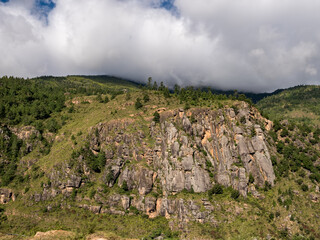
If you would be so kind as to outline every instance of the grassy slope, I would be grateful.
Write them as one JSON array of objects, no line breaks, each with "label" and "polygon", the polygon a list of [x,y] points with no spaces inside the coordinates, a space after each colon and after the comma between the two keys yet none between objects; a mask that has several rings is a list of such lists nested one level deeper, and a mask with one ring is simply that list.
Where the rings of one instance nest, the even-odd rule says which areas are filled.
[{"label": "grassy slope", "polygon": [[263,99],[257,103],[258,108],[262,110],[264,114],[267,114],[272,120],[279,119],[290,119],[300,123],[305,123],[320,126],[320,86],[299,86],[297,87],[291,88],[272,96],[267,97]]}]

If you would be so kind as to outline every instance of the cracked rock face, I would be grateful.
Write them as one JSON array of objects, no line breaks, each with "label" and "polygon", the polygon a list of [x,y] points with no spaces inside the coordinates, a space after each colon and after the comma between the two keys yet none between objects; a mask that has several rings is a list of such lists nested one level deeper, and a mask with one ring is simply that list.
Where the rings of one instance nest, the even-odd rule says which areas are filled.
[{"label": "cracked rock face", "polygon": [[[214,184],[229,186],[239,191],[241,195],[246,196],[249,191],[253,192],[252,185],[262,186],[267,182],[272,186],[274,182],[275,176],[270,158],[270,146],[266,140],[265,129],[271,125],[269,121],[261,117],[258,111],[242,102],[237,111],[231,108],[215,110],[197,108],[186,112],[180,109],[175,111],[161,112],[161,124],[152,123],[147,127],[132,120],[122,120],[99,124],[92,128],[88,138],[90,149],[94,154],[103,153],[106,161],[105,167],[101,172],[100,178],[105,186],[110,188],[115,186],[135,192],[134,196],[113,195],[106,200],[97,194],[95,199],[104,206],[92,208],[94,212],[107,212],[117,214],[125,214],[126,210],[133,206],[152,217],[161,215],[166,217],[175,216],[182,221],[192,219],[201,222],[211,219],[210,212],[213,208],[208,201],[197,203],[175,198],[173,196],[182,191],[186,191],[198,193],[210,190]],[[46,194],[50,196],[59,193],[69,194],[76,188],[81,188],[83,176],[78,174],[71,169],[68,174],[62,174],[63,171],[51,173],[52,188],[57,190],[52,192],[46,189]],[[79,162],[87,178],[91,177],[90,173],[80,155]],[[253,184],[249,185],[249,174],[255,179]],[[44,199],[45,194],[35,196],[36,200]]]},{"label": "cracked rock face", "polygon": [[[136,127],[134,133],[125,132],[128,127],[135,126],[133,121],[112,122],[107,124],[100,124],[92,131],[90,143],[92,151],[105,151],[108,170],[113,176],[113,182],[107,183],[111,188],[118,178],[119,187],[125,181],[130,190],[137,189],[140,195],[148,194],[155,186],[155,180],[165,196],[177,193],[185,189],[189,191],[200,192],[208,191],[216,182],[225,186],[231,186],[245,196],[248,191],[248,178],[251,173],[256,184],[261,187],[266,181],[272,185],[275,177],[264,132],[259,124],[263,124],[265,129],[270,123],[261,117],[258,111],[243,103],[237,113],[231,108],[222,110],[194,109],[186,112],[182,110],[172,111],[162,113],[160,125],[150,123],[149,132],[144,132]],[[155,140],[152,144],[148,142],[151,138]],[[131,163],[137,161],[136,165]],[[129,162],[129,167],[125,164]]]}]

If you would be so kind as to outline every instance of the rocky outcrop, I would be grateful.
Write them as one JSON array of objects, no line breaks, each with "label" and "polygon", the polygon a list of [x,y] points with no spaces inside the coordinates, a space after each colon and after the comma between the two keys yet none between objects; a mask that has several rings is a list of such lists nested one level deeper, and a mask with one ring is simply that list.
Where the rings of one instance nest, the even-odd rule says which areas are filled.
[{"label": "rocky outcrop", "polygon": [[[105,158],[105,166],[98,177],[107,188],[118,188],[132,195],[116,194],[106,195],[99,191],[95,194],[94,199],[100,206],[87,204],[80,206],[97,213],[125,214],[132,207],[152,217],[161,216],[177,218],[181,221],[193,220],[203,222],[212,219],[210,213],[215,208],[205,199],[199,202],[173,197],[183,191],[191,193],[199,193],[209,191],[215,183],[236,189],[242,196],[246,196],[248,192],[259,198],[263,197],[256,191],[254,185],[263,186],[267,181],[272,187],[275,177],[270,157],[270,148],[265,136],[265,129],[270,128],[271,122],[261,117],[258,111],[244,103],[237,105],[237,112],[232,108],[213,110],[206,108],[199,108],[186,111],[181,109],[162,112],[160,116],[160,124],[150,123],[147,129],[141,122],[130,120],[113,121],[106,123],[101,123],[92,128],[88,137],[90,151],[95,155],[102,154]],[[45,187],[42,194],[33,196],[36,201],[49,199],[59,193],[69,195],[76,189],[86,184],[82,179],[96,180],[97,176],[86,166],[86,155],[80,155],[77,160],[77,167],[66,164],[51,172],[51,186]],[[249,175],[252,181],[253,176],[253,183],[249,183]]]},{"label": "rocky outcrop", "polygon": [[10,201],[15,201],[15,194],[11,191],[13,190],[2,188],[0,190],[0,204],[5,204],[9,202]]},{"label": "rocky outcrop", "polygon": [[[105,182],[111,188],[119,176],[119,187],[125,181],[129,189],[138,189],[141,196],[151,192],[156,179],[165,196],[177,193],[185,189],[189,191],[204,192],[210,189],[215,182],[227,186],[231,186],[245,196],[248,191],[248,178],[250,173],[253,177],[255,185],[262,186],[267,182],[272,185],[275,177],[264,132],[259,124],[263,124],[264,130],[271,122],[261,117],[258,111],[242,102],[237,113],[231,107],[223,110],[195,109],[186,112],[182,109],[161,113],[161,124],[157,125],[153,123],[149,126],[149,132],[145,132],[141,129],[131,120],[101,124],[93,129],[89,139],[91,148],[93,152],[105,151],[107,165],[104,176]],[[149,169],[136,165],[124,166],[134,161],[149,165]],[[125,130],[129,128],[134,129],[133,134]],[[150,144],[151,138],[155,139],[154,144]]]},{"label": "rocky outcrop", "polygon": [[126,167],[121,174],[118,182],[120,187],[123,186],[124,182],[126,182],[129,191],[130,190],[137,189],[140,195],[145,195],[152,191],[154,171],[145,168],[137,167],[133,166],[132,168]]},{"label": "rocky outcrop", "polygon": [[50,230],[52,231],[44,232],[37,232],[34,237],[30,238],[32,240],[43,240],[60,239],[74,239],[76,234],[70,231],[58,230]]}]

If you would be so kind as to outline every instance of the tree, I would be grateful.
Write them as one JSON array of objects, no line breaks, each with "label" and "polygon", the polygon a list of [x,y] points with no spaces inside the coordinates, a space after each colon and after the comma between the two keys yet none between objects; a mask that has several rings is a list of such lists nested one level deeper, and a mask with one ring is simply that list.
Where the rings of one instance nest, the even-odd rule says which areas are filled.
[{"label": "tree", "polygon": [[309,190],[308,186],[305,184],[304,183],[301,187],[301,189],[305,192]]},{"label": "tree", "polygon": [[209,194],[210,196],[214,194],[223,194],[223,187],[219,184],[215,184],[211,190],[209,190]]},{"label": "tree", "polygon": [[164,87],[163,92],[165,98],[169,98],[170,96],[170,92],[168,88],[166,87]]},{"label": "tree", "polygon": [[1,102],[0,105],[0,118],[4,118],[5,116],[6,111],[5,107]]},{"label": "tree", "polygon": [[117,95],[114,91],[111,96],[111,98],[112,100],[116,98]]},{"label": "tree", "polygon": [[103,103],[103,100],[101,94],[98,94],[96,98],[96,99],[99,103]]},{"label": "tree", "polygon": [[126,181],[123,181],[122,185],[122,189],[127,192],[129,189]]},{"label": "tree", "polygon": [[135,109],[139,109],[143,106],[141,102],[141,99],[139,98],[137,98],[135,104]]},{"label": "tree", "polygon": [[152,77],[149,77],[148,80],[147,88],[150,89],[151,89]]},{"label": "tree", "polygon": [[156,110],[153,115],[154,116],[153,121],[156,123],[160,123],[160,115]]},{"label": "tree", "polygon": [[131,99],[131,95],[129,91],[126,93],[126,99],[125,97],[126,101],[127,101]]},{"label": "tree", "polygon": [[233,189],[231,193],[231,197],[234,199],[238,199],[240,195],[239,191]]},{"label": "tree", "polygon": [[179,85],[175,84],[174,87],[174,92],[177,96],[178,94],[179,96],[180,92],[181,89]]},{"label": "tree", "polygon": [[99,171],[100,172],[101,172],[103,168],[104,168],[106,163],[106,159],[105,155],[103,151],[100,151],[98,155],[97,156],[97,163]]},{"label": "tree", "polygon": [[150,98],[148,94],[146,93],[145,92],[143,99],[145,103],[151,100],[150,99]]},{"label": "tree", "polygon": [[47,126],[47,129],[51,132],[56,133],[61,127],[55,119],[49,119],[46,126]]},{"label": "tree", "polygon": [[159,91],[163,91],[163,90],[165,87],[163,82],[160,83]]},{"label": "tree", "polygon": [[109,100],[108,96],[105,96],[104,101],[104,103],[108,103],[109,101]]},{"label": "tree", "polygon": [[153,90],[158,90],[158,85],[156,81],[155,81],[153,85],[153,89],[152,87]]}]

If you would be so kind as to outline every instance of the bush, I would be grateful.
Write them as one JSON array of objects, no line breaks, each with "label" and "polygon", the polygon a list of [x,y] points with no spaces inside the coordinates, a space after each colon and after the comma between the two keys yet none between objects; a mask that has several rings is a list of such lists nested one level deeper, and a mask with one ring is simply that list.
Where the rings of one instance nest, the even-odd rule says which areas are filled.
[{"label": "bush", "polygon": [[303,191],[305,192],[309,190],[308,186],[305,184],[301,185],[302,192]]},{"label": "bush", "polygon": [[254,126],[252,126],[251,131],[251,137],[257,136],[256,135],[256,131]]},{"label": "bush", "polygon": [[320,183],[320,173],[312,173],[309,177],[311,181],[318,181],[316,182]]},{"label": "bush", "polygon": [[100,103],[103,103],[103,100],[101,94],[99,94],[96,96],[96,100]]},{"label": "bush", "polygon": [[0,227],[2,223],[3,222],[7,221],[7,216],[4,214],[5,210],[3,207],[0,207]]},{"label": "bush", "polygon": [[209,190],[209,196],[213,195],[214,194],[223,194],[223,189],[222,185],[218,184],[215,184],[211,190]]},{"label": "bush", "polygon": [[280,136],[284,138],[285,137],[289,135],[287,134],[289,134],[287,129],[283,129],[280,134]]},{"label": "bush", "polygon": [[156,123],[160,123],[160,115],[156,110],[153,115],[154,116],[153,121]]},{"label": "bush", "polygon": [[162,229],[158,229],[160,228],[156,229],[149,235],[147,239],[154,239],[158,237],[162,234]]},{"label": "bush", "polygon": [[131,99],[131,95],[129,91],[128,93],[127,91],[125,99],[127,101]]},{"label": "bush", "polygon": [[277,119],[276,121],[275,119],[273,128],[275,132],[279,131],[282,127],[279,121]]},{"label": "bush", "polygon": [[111,98],[111,100],[115,99],[117,95],[116,93],[112,93]]},{"label": "bush", "polygon": [[251,172],[249,175],[249,183],[253,183],[254,182],[254,178]]},{"label": "bush", "polygon": [[96,193],[96,190],[95,189],[91,189],[89,193],[89,198],[92,199],[93,199]]},{"label": "bush", "polygon": [[106,95],[103,102],[106,103],[110,102],[109,101],[108,95],[107,97]]},{"label": "bush", "polygon": [[267,181],[265,181],[264,187],[264,191],[267,191],[271,189],[271,184]]},{"label": "bush", "polygon": [[269,219],[271,222],[274,218],[274,213],[270,213],[269,215]]},{"label": "bush", "polygon": [[141,102],[141,99],[139,98],[137,98],[135,104],[135,109],[139,109],[143,106]]},{"label": "bush", "polygon": [[132,206],[130,206],[129,210],[136,215],[138,215],[140,213],[138,209],[136,207]]},{"label": "bush", "polygon": [[151,100],[150,99],[150,98],[148,94],[145,94],[143,98],[143,99],[145,103]]},{"label": "bush", "polygon": [[234,188],[231,193],[231,198],[236,199],[238,199],[240,195],[240,194],[238,190],[234,190]]},{"label": "bush", "polygon": [[129,190],[128,186],[126,181],[123,181],[121,188],[126,192]]},{"label": "bush", "polygon": [[[213,166],[211,162],[212,161],[207,160],[206,163],[206,168],[208,169],[213,168]],[[204,155],[207,156],[207,152],[204,151]]]},{"label": "bush", "polygon": [[61,127],[55,119],[49,119],[46,125],[47,129],[51,132],[56,133]]},{"label": "bush", "polygon": [[276,156],[272,155],[271,157],[272,165],[275,166],[277,165],[277,160]]},{"label": "bush", "polygon": [[246,122],[246,120],[245,116],[243,116],[240,118],[240,122],[243,124],[247,123]]}]

